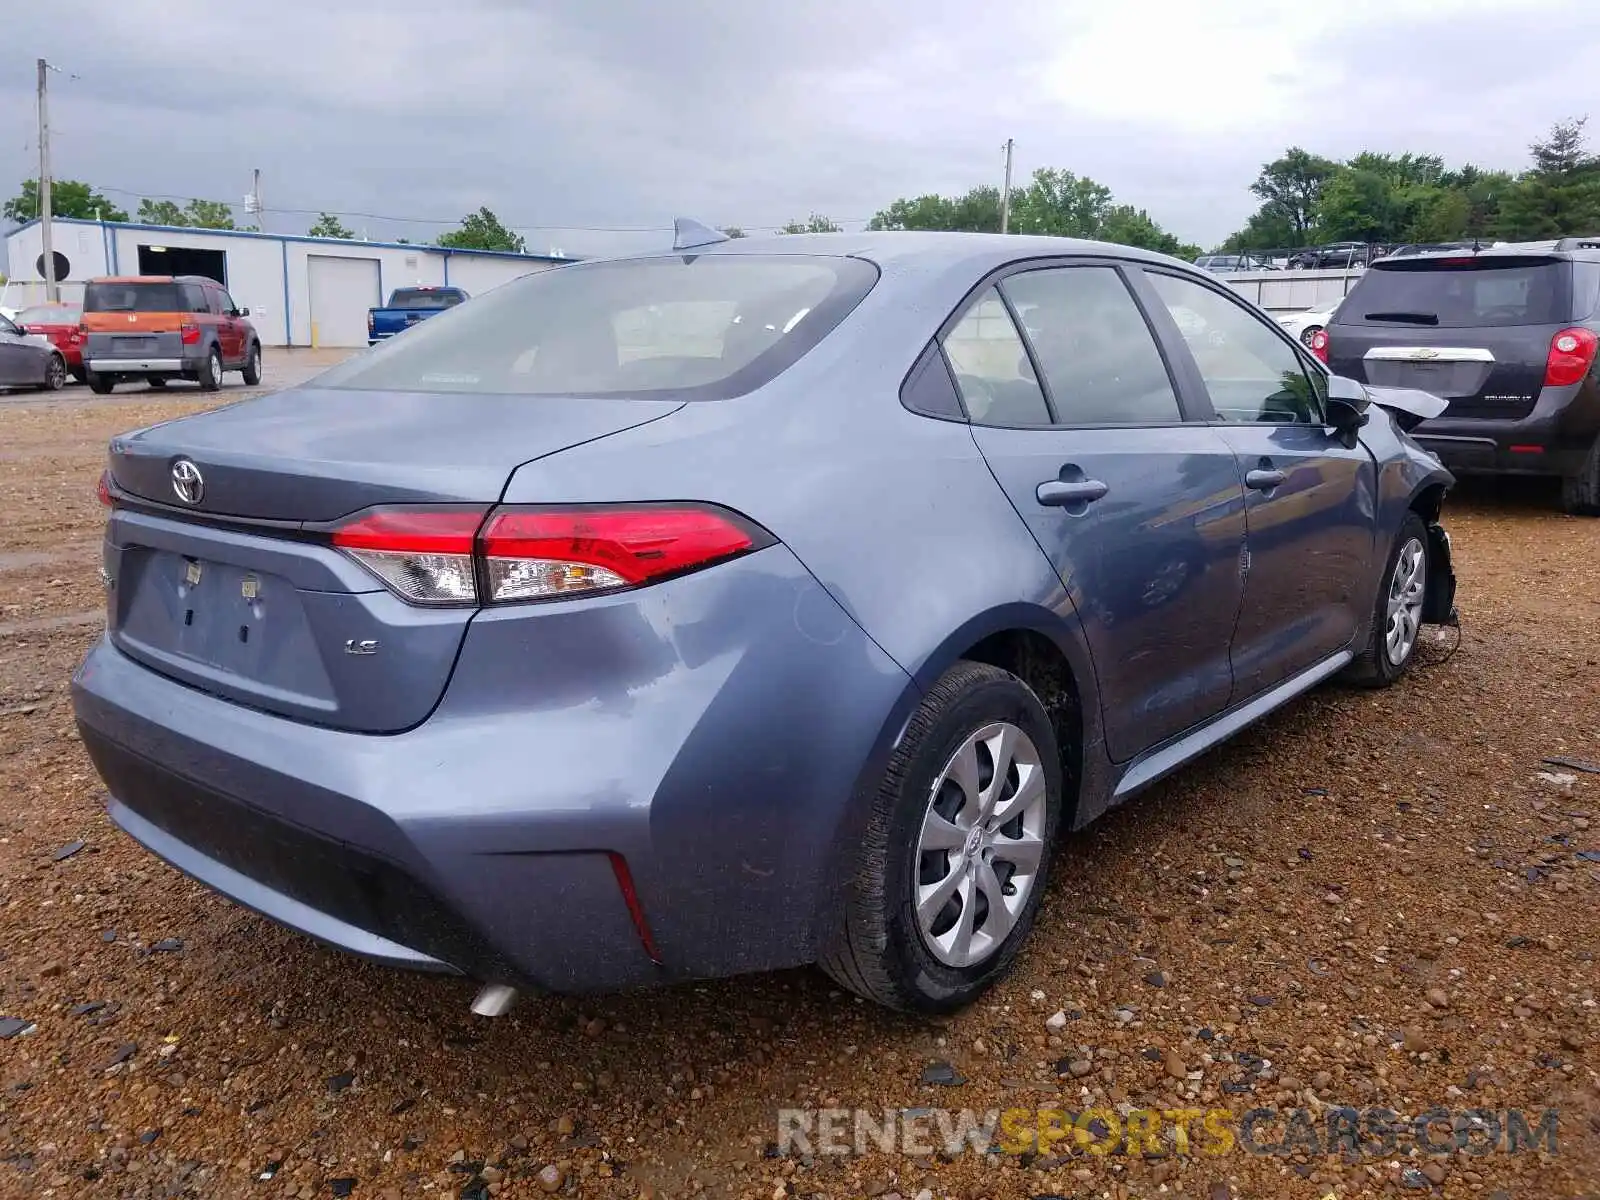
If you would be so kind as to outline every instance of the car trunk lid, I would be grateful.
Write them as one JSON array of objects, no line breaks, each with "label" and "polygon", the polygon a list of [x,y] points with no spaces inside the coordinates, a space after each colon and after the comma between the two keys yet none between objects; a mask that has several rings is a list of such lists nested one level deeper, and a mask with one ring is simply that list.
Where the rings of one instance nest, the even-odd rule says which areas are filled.
[{"label": "car trunk lid", "polygon": [[118,500],[106,542],[109,635],[119,648],[153,670],[238,703],[331,727],[376,733],[402,730],[424,720],[441,695],[473,609],[411,606],[386,589],[376,576],[329,544],[331,527],[349,514],[379,505],[422,504],[488,509],[499,499],[512,472],[523,463],[670,414],[680,402],[503,396],[465,397],[308,389],[282,393],[128,434],[112,441],[108,482]]}]

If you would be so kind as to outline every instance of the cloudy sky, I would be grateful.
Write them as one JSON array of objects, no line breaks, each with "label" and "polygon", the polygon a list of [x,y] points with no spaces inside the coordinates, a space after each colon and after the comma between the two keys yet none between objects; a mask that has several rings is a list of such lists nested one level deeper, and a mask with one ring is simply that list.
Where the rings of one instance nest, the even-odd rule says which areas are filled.
[{"label": "cloudy sky", "polygon": [[[898,197],[1000,182],[1002,141],[1015,138],[1017,176],[1051,165],[1090,175],[1185,239],[1209,245],[1237,227],[1254,207],[1247,189],[1260,164],[1293,143],[1339,158],[1363,149],[1429,151],[1487,166],[1521,167],[1528,144],[1554,121],[1598,107],[1592,69],[1600,54],[1600,7],[1589,0],[1218,0],[1210,4],[1113,0],[606,0],[51,0],[10,4],[0,27],[0,191],[36,171],[33,59],[42,55],[62,69],[50,77],[55,175],[89,181],[132,212],[142,194],[238,201],[259,166],[267,208],[375,214],[344,219],[370,237],[430,237],[485,203],[538,247],[583,254],[657,243],[675,214],[755,230],[818,211],[851,227]],[[275,210],[266,228],[301,233],[315,216]]]}]

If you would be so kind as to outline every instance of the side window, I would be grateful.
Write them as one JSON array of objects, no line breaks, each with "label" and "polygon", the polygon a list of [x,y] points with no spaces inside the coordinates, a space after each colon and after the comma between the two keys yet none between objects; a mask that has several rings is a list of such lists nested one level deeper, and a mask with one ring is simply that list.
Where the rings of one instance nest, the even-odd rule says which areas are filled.
[{"label": "side window", "polygon": [[999,293],[992,286],[983,292],[942,342],[956,380],[956,384],[969,417],[974,423],[1007,426],[1050,426],[1051,416],[1020,336]]},{"label": "side window", "polygon": [[235,310],[236,306],[230,295],[224,290],[218,288],[213,291],[214,298],[218,306],[217,311],[225,316]]},{"label": "side window", "polygon": [[1230,422],[1321,424],[1323,415],[1310,379],[1294,348],[1242,305],[1194,281],[1149,270],[1146,275],[1177,324],[1197,364],[1218,417]]},{"label": "side window", "polygon": [[1175,423],[1183,420],[1178,399],[1153,334],[1117,268],[1109,266],[1076,266],[1024,272],[1004,280],[1002,287],[1017,313],[1036,356],[1059,425]]},{"label": "side window", "polygon": [[20,330],[7,318],[3,315],[0,315],[0,333],[16,335],[20,335]]},{"label": "side window", "polygon": [[182,284],[179,292],[183,307],[183,311],[193,313],[207,313],[211,311],[208,302],[207,289],[195,284]]}]

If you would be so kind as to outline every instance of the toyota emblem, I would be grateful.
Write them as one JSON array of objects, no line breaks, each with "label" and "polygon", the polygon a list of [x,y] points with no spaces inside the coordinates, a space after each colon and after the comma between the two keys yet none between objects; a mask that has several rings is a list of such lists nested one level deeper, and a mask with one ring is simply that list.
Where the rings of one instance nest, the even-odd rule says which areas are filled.
[{"label": "toyota emblem", "polygon": [[171,471],[172,487],[179,500],[191,505],[198,504],[204,496],[204,479],[196,464],[185,457],[174,462]]}]

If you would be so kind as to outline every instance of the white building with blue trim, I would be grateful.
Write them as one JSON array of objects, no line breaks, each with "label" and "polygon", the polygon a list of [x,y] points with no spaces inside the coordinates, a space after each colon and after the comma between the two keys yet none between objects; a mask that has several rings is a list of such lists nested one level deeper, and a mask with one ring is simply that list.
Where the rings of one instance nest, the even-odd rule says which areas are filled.
[{"label": "white building with blue trim", "polygon": [[[196,274],[218,279],[238,304],[250,308],[251,320],[267,346],[366,346],[368,308],[382,304],[392,288],[421,285],[456,286],[474,295],[517,277],[572,261],[565,257],[451,249],[407,244],[57,218],[51,224],[63,300],[79,300],[85,281],[103,276]],[[38,221],[22,225],[5,236],[5,273],[8,282],[0,293],[0,305],[18,309],[43,300],[42,239]]]}]

